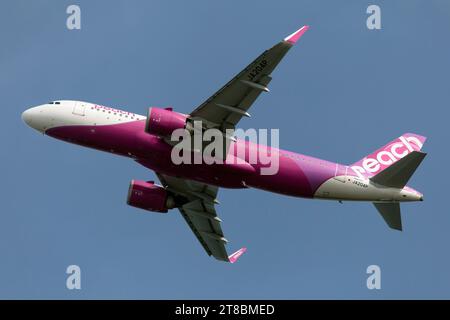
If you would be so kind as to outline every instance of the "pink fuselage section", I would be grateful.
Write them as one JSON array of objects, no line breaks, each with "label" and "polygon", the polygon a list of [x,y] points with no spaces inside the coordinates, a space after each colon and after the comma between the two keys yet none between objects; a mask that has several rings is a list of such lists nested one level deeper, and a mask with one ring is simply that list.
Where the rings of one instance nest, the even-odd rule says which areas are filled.
[{"label": "pink fuselage section", "polygon": [[[171,159],[171,153],[172,147],[161,138],[144,132],[145,120],[139,120],[120,124],[90,126],[86,125],[61,126],[48,129],[45,133],[50,136],[65,141],[131,158],[146,167],[158,173],[194,180],[221,187],[230,188],[241,188],[252,187],[291,196],[311,198],[322,183],[335,176],[350,174],[345,166],[319,159],[279,149],[278,171],[272,175],[261,175],[261,168],[268,166],[257,162],[249,165],[229,164],[174,164]],[[237,147],[245,144],[245,157],[247,158],[252,148],[263,148],[267,150],[275,150],[268,147],[242,140],[231,143],[229,154],[237,156]]]}]

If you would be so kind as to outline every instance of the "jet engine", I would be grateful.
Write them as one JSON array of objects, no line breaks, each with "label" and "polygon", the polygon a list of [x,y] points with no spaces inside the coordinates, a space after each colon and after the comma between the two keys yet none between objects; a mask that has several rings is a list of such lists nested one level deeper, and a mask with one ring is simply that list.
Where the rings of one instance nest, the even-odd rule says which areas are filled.
[{"label": "jet engine", "polygon": [[166,189],[160,186],[156,185],[151,181],[145,182],[147,181],[132,180],[130,184],[128,193],[127,202],[128,205],[149,211],[165,213],[170,209],[175,207],[175,201],[174,197],[169,194]]},{"label": "jet engine", "polygon": [[174,130],[179,129],[184,129],[186,126],[187,116],[180,113],[175,112],[170,109],[166,109],[151,107],[148,112],[146,123],[145,131],[150,134],[156,135],[162,137],[170,137]]}]

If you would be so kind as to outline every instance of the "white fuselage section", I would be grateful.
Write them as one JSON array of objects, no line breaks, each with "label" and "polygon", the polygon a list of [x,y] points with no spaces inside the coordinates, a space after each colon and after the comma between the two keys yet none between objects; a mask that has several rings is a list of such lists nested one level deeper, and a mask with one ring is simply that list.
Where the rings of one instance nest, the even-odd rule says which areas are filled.
[{"label": "white fuselage section", "polygon": [[74,125],[107,125],[123,123],[144,119],[147,117],[121,110],[81,101],[62,100],[52,102],[34,107],[27,110],[22,114],[23,120],[31,127],[43,133],[50,128]]},{"label": "white fuselage section", "polygon": [[401,189],[388,187],[376,184],[368,179],[364,179],[354,176],[339,176],[328,179],[316,190],[314,197],[316,198],[334,200],[357,201],[388,202],[396,202],[419,201],[423,200],[423,195],[412,188],[406,187]]}]

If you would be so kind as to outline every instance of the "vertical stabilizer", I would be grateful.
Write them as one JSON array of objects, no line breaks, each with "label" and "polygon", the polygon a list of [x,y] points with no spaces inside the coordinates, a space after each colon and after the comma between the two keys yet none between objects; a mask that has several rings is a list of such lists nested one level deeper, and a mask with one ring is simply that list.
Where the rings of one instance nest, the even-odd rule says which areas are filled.
[{"label": "vertical stabilizer", "polygon": [[412,133],[406,133],[357,162],[351,165],[350,169],[354,171],[357,175],[359,177],[363,179],[372,177],[394,164],[401,159],[415,151],[420,151],[426,140],[426,137]]}]

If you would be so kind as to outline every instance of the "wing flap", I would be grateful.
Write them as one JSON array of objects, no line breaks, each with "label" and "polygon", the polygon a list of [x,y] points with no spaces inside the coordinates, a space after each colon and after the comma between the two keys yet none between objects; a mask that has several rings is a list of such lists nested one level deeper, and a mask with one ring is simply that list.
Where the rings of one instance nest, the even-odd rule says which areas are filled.
[{"label": "wing flap", "polygon": [[225,244],[228,242],[224,236],[221,226],[221,220],[217,215],[215,208],[216,199],[218,191],[217,187],[194,181],[170,176],[158,173],[159,178],[164,187],[174,193],[182,196],[188,199],[188,202],[178,208],[181,214],[196,237],[208,255],[212,256],[217,259],[222,261],[231,262],[226,251]]},{"label": "wing flap", "polygon": [[225,239],[220,224],[221,223],[213,218],[217,217],[216,212],[211,212],[204,208],[201,201],[196,200],[192,203],[189,203],[188,206],[183,206],[179,209],[188,224],[208,254],[213,256],[219,260],[227,261],[228,257],[226,250],[224,246],[226,242],[221,239]]}]

